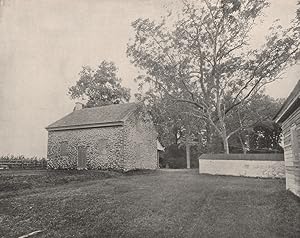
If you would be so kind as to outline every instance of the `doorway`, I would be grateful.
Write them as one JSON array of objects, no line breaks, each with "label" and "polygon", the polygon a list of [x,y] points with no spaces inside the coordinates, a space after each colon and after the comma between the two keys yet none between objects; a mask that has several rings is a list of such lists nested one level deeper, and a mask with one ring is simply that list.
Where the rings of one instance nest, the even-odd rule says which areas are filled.
[{"label": "doorway", "polygon": [[78,149],[78,154],[77,165],[77,169],[85,169],[87,168],[86,163],[87,165],[87,156],[86,158],[87,147],[81,146],[79,146]]}]

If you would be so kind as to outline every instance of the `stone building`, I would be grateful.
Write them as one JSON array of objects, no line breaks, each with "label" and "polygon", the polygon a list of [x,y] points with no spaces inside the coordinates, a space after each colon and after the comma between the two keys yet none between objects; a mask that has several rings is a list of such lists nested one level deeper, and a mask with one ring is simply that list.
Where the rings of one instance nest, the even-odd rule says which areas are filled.
[{"label": "stone building", "polygon": [[112,169],[126,171],[136,169],[156,169],[158,165],[157,150],[157,133],[149,116],[140,104],[131,103],[105,106],[92,108],[82,108],[81,104],[77,103],[73,112],[67,115],[61,119],[46,127],[48,134],[48,147],[47,152],[48,168],[61,169]]},{"label": "stone building", "polygon": [[281,124],[283,133],[284,155],[286,172],[286,188],[295,194],[300,197],[300,79],[297,84],[291,93],[286,100],[277,114],[274,119],[276,122]]}]

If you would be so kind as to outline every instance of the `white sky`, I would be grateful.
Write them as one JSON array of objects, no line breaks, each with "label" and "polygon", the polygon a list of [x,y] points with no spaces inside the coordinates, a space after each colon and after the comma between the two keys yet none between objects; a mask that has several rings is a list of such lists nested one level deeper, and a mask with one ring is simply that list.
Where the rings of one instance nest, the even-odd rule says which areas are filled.
[{"label": "white sky", "polygon": [[[139,17],[157,18],[165,12],[164,6],[177,5],[171,0],[32,0],[0,0],[5,3],[0,12],[0,144],[0,154],[23,154],[27,156],[46,156],[47,137],[46,126],[59,118],[72,111],[74,104],[67,96],[67,89],[78,80],[78,73],[83,65],[95,66],[104,59],[114,61],[119,68],[120,75],[123,79],[123,85],[132,88],[132,100],[137,87],[133,81],[138,72],[129,62],[126,56],[126,45],[132,33],[130,23]],[[258,44],[262,40],[268,25],[277,18],[281,19],[283,24],[287,24],[294,15],[297,0],[272,0],[270,8],[266,10],[266,21],[254,33],[254,43]],[[267,93],[274,97],[286,97],[300,78],[300,69],[299,65],[289,69],[283,80],[274,83],[268,87]]]}]

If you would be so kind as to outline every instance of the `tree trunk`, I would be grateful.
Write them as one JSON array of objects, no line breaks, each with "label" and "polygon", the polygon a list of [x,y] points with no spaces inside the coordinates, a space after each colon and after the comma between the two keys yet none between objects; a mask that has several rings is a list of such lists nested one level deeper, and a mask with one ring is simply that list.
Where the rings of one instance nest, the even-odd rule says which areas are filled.
[{"label": "tree trunk", "polygon": [[187,169],[190,169],[190,146],[188,143],[186,146],[186,155]]},{"label": "tree trunk", "polygon": [[247,154],[247,150],[245,144],[242,139],[240,135],[238,135],[239,140],[241,144],[243,152],[243,154]]},{"label": "tree trunk", "polygon": [[212,132],[211,127],[209,123],[210,122],[206,122],[206,140],[207,142],[206,147],[207,153],[211,153],[212,151]]},{"label": "tree trunk", "polygon": [[177,131],[174,132],[175,143],[177,146],[178,142]]},{"label": "tree trunk", "polygon": [[226,126],[223,120],[223,119],[220,120],[221,128],[221,135],[223,142],[224,152],[225,154],[229,154],[229,148],[228,139],[229,139],[227,135],[226,128]]},{"label": "tree trunk", "polygon": [[229,149],[228,138],[227,137],[223,137],[223,142],[224,152],[225,154],[229,154]]}]

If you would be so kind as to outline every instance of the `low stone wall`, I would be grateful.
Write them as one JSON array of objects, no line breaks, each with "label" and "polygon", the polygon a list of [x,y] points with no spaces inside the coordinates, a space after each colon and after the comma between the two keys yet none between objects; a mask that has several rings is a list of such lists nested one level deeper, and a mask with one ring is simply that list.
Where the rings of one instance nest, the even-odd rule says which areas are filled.
[{"label": "low stone wall", "polygon": [[231,154],[227,155],[223,154],[205,154],[199,157],[199,173],[202,174],[223,175],[242,176],[251,177],[274,178],[285,178],[285,165],[284,161],[283,154],[250,154],[246,155],[240,154]]}]

